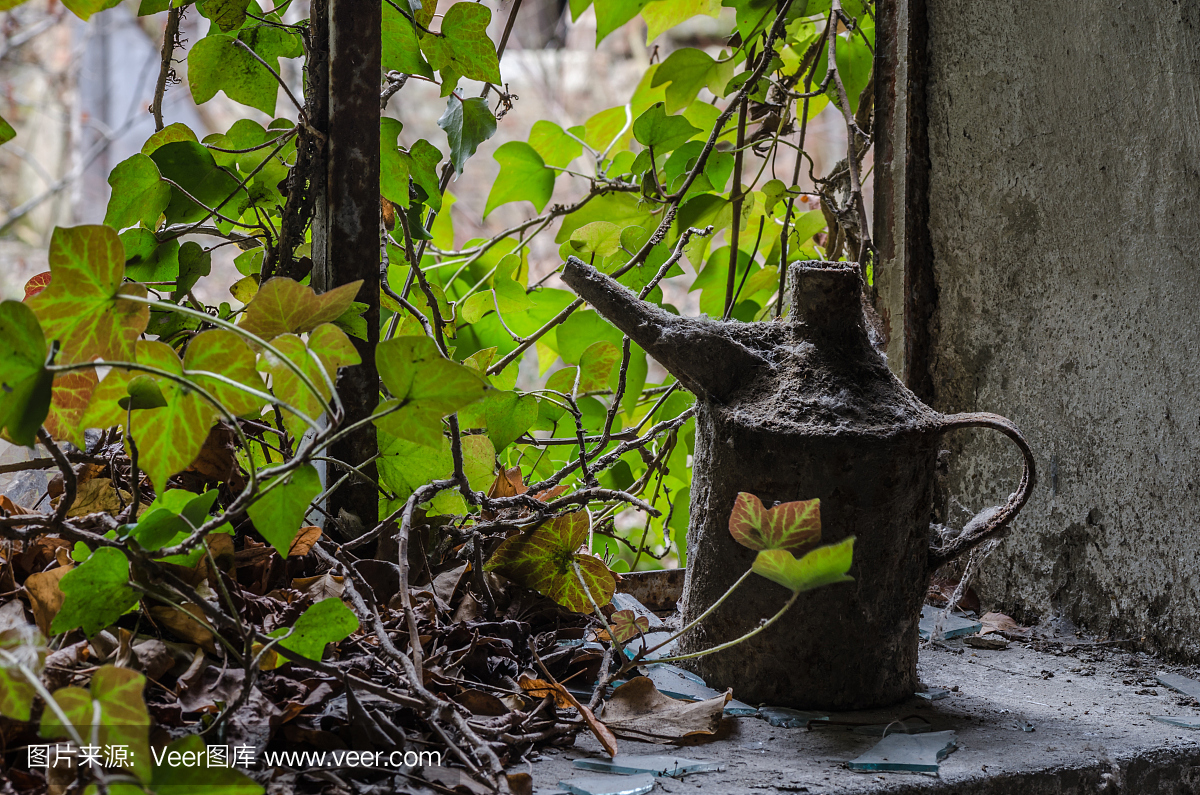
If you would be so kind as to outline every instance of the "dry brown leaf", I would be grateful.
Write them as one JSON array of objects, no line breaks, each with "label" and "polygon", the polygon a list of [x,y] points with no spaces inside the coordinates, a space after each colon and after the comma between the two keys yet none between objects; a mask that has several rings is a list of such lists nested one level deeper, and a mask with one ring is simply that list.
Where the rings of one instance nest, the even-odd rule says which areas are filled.
[{"label": "dry brown leaf", "polygon": [[301,528],[290,546],[287,557],[301,557],[308,554],[317,542],[322,537],[322,532],[320,528],[315,526],[307,526]]},{"label": "dry brown leaf", "polygon": [[998,634],[984,636],[982,635],[974,635],[968,636],[963,639],[965,645],[975,648],[987,650],[1000,650],[1008,648],[1009,642]]},{"label": "dry brown leaf", "polygon": [[122,509],[122,499],[127,504],[132,496],[122,490],[120,497],[110,478],[90,478],[78,486],[75,501],[66,515],[70,518],[79,517],[93,513],[107,513],[113,516]]},{"label": "dry brown leaf", "polygon": [[522,674],[517,683],[531,696],[541,698],[551,694],[555,699],[556,705],[564,708],[572,707],[579,711],[589,729],[607,753],[611,756],[616,756],[618,750],[616,738],[611,730],[592,713],[590,709],[581,703],[560,683],[532,678]]},{"label": "dry brown leaf", "polygon": [[519,467],[514,467],[500,472],[489,490],[488,496],[492,498],[499,498],[516,496],[527,492],[527,487],[524,483],[522,475]]},{"label": "dry brown leaf", "polygon": [[523,674],[517,681],[521,688],[532,698],[541,699],[549,695],[553,696],[558,707],[563,708],[573,708],[576,702],[563,686],[557,683],[552,683],[542,679],[536,679]]},{"label": "dry brown leaf", "polygon": [[453,700],[466,708],[475,715],[498,716],[507,714],[510,710],[501,700],[494,695],[475,689],[468,689],[454,696]]},{"label": "dry brown leaf", "polygon": [[217,423],[210,431],[197,458],[192,462],[187,471],[197,472],[206,479],[221,482],[229,482],[236,492],[244,486],[238,484],[244,483],[236,458],[236,437],[232,429],[224,423]]},{"label": "dry brown leaf", "polygon": [[63,576],[71,570],[74,566],[61,566],[49,571],[32,574],[25,580],[25,587],[37,625],[47,638],[51,637],[50,625],[63,603],[65,595],[61,590],[59,584]]},{"label": "dry brown leaf", "polygon": [[467,564],[465,563],[439,574],[433,580],[432,586],[437,597],[447,604],[451,604],[455,593],[466,571]]},{"label": "dry brown leaf", "polygon": [[730,689],[720,696],[697,702],[687,702],[674,699],[660,693],[648,677],[635,677],[616,689],[601,711],[601,719],[617,736],[658,743],[671,743],[691,735],[715,733],[719,727],[725,705],[732,697]]},{"label": "dry brown leaf", "polygon": [[344,578],[340,576],[335,576],[327,572],[321,575],[312,577],[296,578],[292,580],[292,588],[302,592],[309,596],[315,601],[320,601],[327,598],[341,598],[344,588]]},{"label": "dry brown leaf", "polygon": [[151,606],[149,611],[153,619],[167,628],[180,638],[197,645],[214,654],[216,649],[211,625],[204,616],[201,608],[194,604],[186,604],[182,607],[191,615],[186,615],[180,610],[172,606]]},{"label": "dry brown leaf", "polygon": [[519,773],[511,773],[506,775],[510,791],[514,795],[533,795],[533,781],[532,777],[529,773],[521,772]]},{"label": "dry brown leaf", "polygon": [[33,513],[15,504],[7,495],[0,495],[0,509],[10,516],[23,515]]},{"label": "dry brown leaf", "polygon": [[1010,637],[1015,636],[1019,637],[1025,636],[1030,628],[1019,625],[1013,618],[1005,614],[994,612],[990,612],[980,618],[982,629],[979,633],[980,637],[993,633],[998,633]]}]

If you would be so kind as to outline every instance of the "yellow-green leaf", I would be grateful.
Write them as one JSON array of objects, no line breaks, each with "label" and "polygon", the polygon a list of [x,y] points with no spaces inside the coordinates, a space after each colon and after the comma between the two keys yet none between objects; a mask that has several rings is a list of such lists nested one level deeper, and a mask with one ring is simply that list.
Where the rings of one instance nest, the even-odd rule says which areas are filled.
[{"label": "yellow-green leaf", "polygon": [[804,591],[826,585],[854,580],[847,573],[851,566],[855,537],[851,536],[839,543],[816,548],[798,560],[792,553],[785,549],[767,549],[759,552],[752,566],[752,571],[795,592]]}]

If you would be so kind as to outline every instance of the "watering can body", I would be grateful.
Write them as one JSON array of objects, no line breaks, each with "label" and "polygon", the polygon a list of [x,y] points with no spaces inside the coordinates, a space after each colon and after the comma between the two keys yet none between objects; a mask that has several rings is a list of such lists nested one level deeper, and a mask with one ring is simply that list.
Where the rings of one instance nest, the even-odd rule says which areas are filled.
[{"label": "watering can body", "polygon": [[[862,288],[857,266],[847,263],[799,263],[791,266],[792,310],[784,321],[752,323],[720,322],[679,318],[647,304],[577,260],[568,262],[565,278],[572,287],[697,395],[696,432],[682,621],[691,622],[718,600],[753,563],[756,553],[738,544],[729,533],[729,519],[739,492],[753,493],[765,504],[819,498],[823,544],[856,536],[850,581],[802,593],[788,613],[766,630],[731,648],[686,663],[716,689],[731,687],[741,701],[812,709],[860,709],[892,704],[915,692],[919,616],[931,573],[938,565],[999,534],[1027,501],[1034,479],[1032,453],[1012,422],[991,414],[942,415],[922,403],[891,372],[868,338],[861,303]],[[1026,468],[1020,484],[1005,505],[987,510],[948,543],[930,533],[934,478],[942,433],[965,427],[988,427],[1004,433],[1020,447]],[[680,641],[679,653],[697,652],[742,636],[779,610],[790,592],[773,582],[754,576]]]}]

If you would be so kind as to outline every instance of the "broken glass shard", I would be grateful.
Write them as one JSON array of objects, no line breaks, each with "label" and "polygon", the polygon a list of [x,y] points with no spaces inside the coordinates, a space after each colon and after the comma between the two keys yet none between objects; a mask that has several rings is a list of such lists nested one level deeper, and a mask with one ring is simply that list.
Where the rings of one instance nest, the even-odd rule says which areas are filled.
[{"label": "broken glass shard", "polygon": [[828,715],[824,713],[811,711],[804,711],[781,707],[761,707],[758,712],[760,717],[767,721],[770,725],[785,728],[806,728],[810,721],[828,721]]},{"label": "broken glass shard", "polygon": [[[625,644],[624,649],[629,658],[633,660],[641,649],[651,649],[661,643],[670,639],[673,633],[665,631],[647,633],[638,637]],[[678,641],[674,640],[662,647],[645,655],[643,659],[652,660],[673,655]]]},{"label": "broken glass shard", "polygon": [[732,698],[726,705],[724,709],[724,715],[734,717],[748,717],[757,716],[759,711],[758,709],[745,703]]},{"label": "broken glass shard", "polygon": [[712,763],[681,757],[658,755],[617,754],[613,759],[596,758],[574,759],[573,766],[590,771],[622,775],[645,773],[658,777],[680,778],[688,774],[702,772],[720,771],[723,766],[718,763]]},{"label": "broken glass shard", "polygon": [[[964,635],[974,635],[982,629],[982,623],[953,614],[947,614],[942,622],[941,631],[941,638],[948,639]],[[928,640],[936,628],[943,611],[927,605],[922,607],[922,611],[919,626],[919,635],[922,640]]]},{"label": "broken glass shard", "polygon": [[1155,679],[1164,686],[1168,687],[1192,698],[1200,700],[1200,682],[1175,674],[1164,673],[1156,676]]},{"label": "broken glass shard", "polygon": [[644,666],[645,674],[652,681],[659,692],[672,698],[690,701],[698,701],[721,696],[721,692],[707,686],[702,679],[691,673],[677,667],[667,664],[656,663]]},{"label": "broken glass shard", "polygon": [[848,763],[849,769],[859,771],[898,772],[917,772],[938,773],[940,761],[956,748],[956,732],[950,730],[918,735],[890,734],[864,754]]},{"label": "broken glass shard", "polygon": [[947,698],[950,694],[950,690],[940,689],[933,689],[922,692],[914,693],[918,697],[930,701],[934,701]]},{"label": "broken glass shard", "polygon": [[580,776],[558,782],[558,786],[575,795],[642,795],[651,791],[655,785],[655,777],[649,774],[627,775],[596,774],[587,776]]},{"label": "broken glass shard", "polygon": [[1190,729],[1200,729],[1200,716],[1152,716],[1153,720],[1163,723]]},{"label": "broken glass shard", "polygon": [[929,722],[919,717],[912,717],[907,719],[895,721],[889,724],[881,723],[853,727],[852,731],[857,734],[873,736],[884,736],[885,732],[889,736],[893,733],[910,734],[927,733],[931,732],[932,727]]}]

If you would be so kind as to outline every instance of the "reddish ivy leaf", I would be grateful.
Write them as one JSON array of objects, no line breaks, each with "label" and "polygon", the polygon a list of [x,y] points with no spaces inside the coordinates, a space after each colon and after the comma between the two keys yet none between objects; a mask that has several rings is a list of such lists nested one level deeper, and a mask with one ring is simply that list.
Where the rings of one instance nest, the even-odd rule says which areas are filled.
[{"label": "reddish ivy leaf", "polygon": [[240,325],[242,329],[267,341],[286,333],[298,334],[312,331],[322,324],[336,320],[349,309],[363,282],[359,281],[341,286],[319,295],[310,288],[288,278],[273,278],[262,285],[248,305]]},{"label": "reddish ivy leaf", "polygon": [[61,347],[57,360],[58,364],[86,362],[99,358],[111,361],[131,361],[134,354],[134,343],[147,326],[149,318],[149,305],[125,300],[125,296],[146,297],[146,288],[137,284],[123,284],[125,269],[124,248],[115,230],[105,226],[78,226],[54,229],[49,251],[52,279],[47,287],[28,300],[41,325],[47,339],[60,341]]},{"label": "reddish ivy leaf", "polygon": [[612,573],[599,558],[578,551],[587,539],[591,516],[585,511],[577,511],[541,524],[531,531],[522,532],[505,540],[484,567],[486,571],[494,571],[523,586],[539,592],[572,611],[584,613],[592,611],[592,606],[572,564],[577,562],[588,590],[601,607],[610,601],[615,590],[615,580]]},{"label": "reddish ivy leaf", "polygon": [[55,439],[69,441],[83,450],[85,426],[82,421],[98,383],[98,379],[94,368],[60,373],[54,378],[50,411],[44,423],[47,430]]},{"label": "reddish ivy leaf", "polygon": [[753,550],[767,550],[780,549],[795,553],[821,539],[819,499],[783,503],[770,509],[765,508],[759,498],[752,494],[740,491],[729,521],[730,533],[737,542]]},{"label": "reddish ivy leaf", "polygon": [[34,276],[27,281],[24,288],[26,301],[40,293],[49,286],[51,278],[51,273],[47,271]]},{"label": "reddish ivy leaf", "polygon": [[623,644],[649,631],[649,619],[645,616],[636,616],[632,610],[622,610],[614,613],[611,617],[613,623],[609,628],[609,634]]}]

